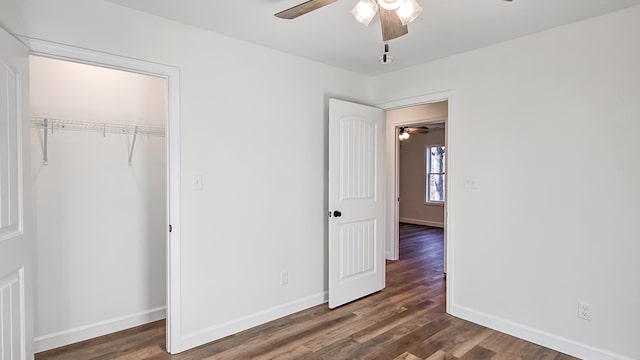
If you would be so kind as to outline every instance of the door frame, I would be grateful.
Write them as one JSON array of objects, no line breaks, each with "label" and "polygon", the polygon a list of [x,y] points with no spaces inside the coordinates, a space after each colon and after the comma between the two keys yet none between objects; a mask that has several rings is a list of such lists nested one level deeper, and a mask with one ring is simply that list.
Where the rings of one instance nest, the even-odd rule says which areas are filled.
[{"label": "door frame", "polygon": [[172,354],[181,352],[181,326],[180,239],[181,231],[180,210],[181,206],[180,187],[180,107],[179,69],[171,66],[90,50],[65,45],[27,37],[18,36],[19,40],[23,42],[29,49],[31,54],[35,55],[119,70],[164,78],[167,82],[166,94],[167,98],[166,145],[167,183],[167,225],[171,224],[171,232],[167,232],[167,264],[166,345],[167,351]]},{"label": "door frame", "polygon": [[[446,190],[444,212],[444,270],[446,274],[446,312],[450,314],[453,302],[454,266],[454,226],[454,192],[453,186],[455,178],[455,151],[451,151],[453,147],[454,131],[454,90],[440,92],[423,95],[382,103],[376,106],[385,111],[444,101],[448,101],[448,115],[445,121],[445,145],[447,149],[447,175],[445,181]],[[395,129],[399,126],[430,122],[442,122],[443,119],[426,120],[392,121],[385,119],[386,180],[386,192],[387,196],[386,225],[387,232],[386,255],[388,260],[397,260],[399,256],[399,204],[397,200],[399,191],[398,152],[398,140]]]}]

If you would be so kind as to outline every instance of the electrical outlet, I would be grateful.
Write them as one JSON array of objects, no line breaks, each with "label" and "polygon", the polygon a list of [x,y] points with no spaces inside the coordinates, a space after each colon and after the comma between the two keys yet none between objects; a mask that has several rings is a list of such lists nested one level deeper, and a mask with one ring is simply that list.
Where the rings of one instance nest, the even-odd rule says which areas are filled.
[{"label": "electrical outlet", "polygon": [[592,305],[588,303],[584,302],[580,301],[582,302],[579,302],[578,311],[578,317],[582,319],[590,321],[592,319],[592,315],[591,311],[592,309]]},{"label": "electrical outlet", "polygon": [[288,283],[288,271],[282,271],[280,274],[280,285],[287,285]]}]

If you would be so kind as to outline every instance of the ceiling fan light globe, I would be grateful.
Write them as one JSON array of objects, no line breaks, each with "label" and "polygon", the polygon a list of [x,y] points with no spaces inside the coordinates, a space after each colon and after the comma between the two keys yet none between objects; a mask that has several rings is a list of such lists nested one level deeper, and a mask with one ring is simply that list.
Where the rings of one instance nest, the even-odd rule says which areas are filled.
[{"label": "ceiling fan light globe", "polygon": [[404,4],[407,0],[377,0],[378,4],[383,8],[387,10],[395,10],[397,9]]},{"label": "ceiling fan light globe", "polygon": [[418,4],[416,0],[406,0],[400,7],[396,9],[396,13],[400,19],[403,25],[407,25],[418,17],[422,11],[422,7]]},{"label": "ceiling fan light globe", "polygon": [[399,130],[399,134],[398,136],[399,140],[407,140],[410,136],[409,132],[408,132],[407,128],[403,127],[402,126]]},{"label": "ceiling fan light globe", "polygon": [[352,15],[361,23],[366,26],[370,25],[369,24],[375,16],[378,10],[377,4],[372,0],[360,0],[351,11]]}]

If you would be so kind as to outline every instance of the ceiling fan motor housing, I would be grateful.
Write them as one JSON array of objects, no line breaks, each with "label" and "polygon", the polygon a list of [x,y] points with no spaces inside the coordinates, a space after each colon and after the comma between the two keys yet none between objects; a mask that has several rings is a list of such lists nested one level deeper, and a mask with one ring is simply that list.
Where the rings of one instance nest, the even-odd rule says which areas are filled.
[{"label": "ceiling fan motor housing", "polygon": [[394,10],[400,7],[406,0],[377,0],[380,6],[385,9],[390,10]]}]

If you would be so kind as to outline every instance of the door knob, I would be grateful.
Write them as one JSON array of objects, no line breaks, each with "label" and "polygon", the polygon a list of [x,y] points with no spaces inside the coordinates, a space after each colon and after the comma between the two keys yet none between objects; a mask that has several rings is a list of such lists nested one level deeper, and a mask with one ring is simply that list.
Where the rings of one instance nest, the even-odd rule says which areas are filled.
[{"label": "door knob", "polygon": [[333,212],[333,216],[336,217],[341,217],[342,213],[341,212],[336,210],[336,211]]}]

